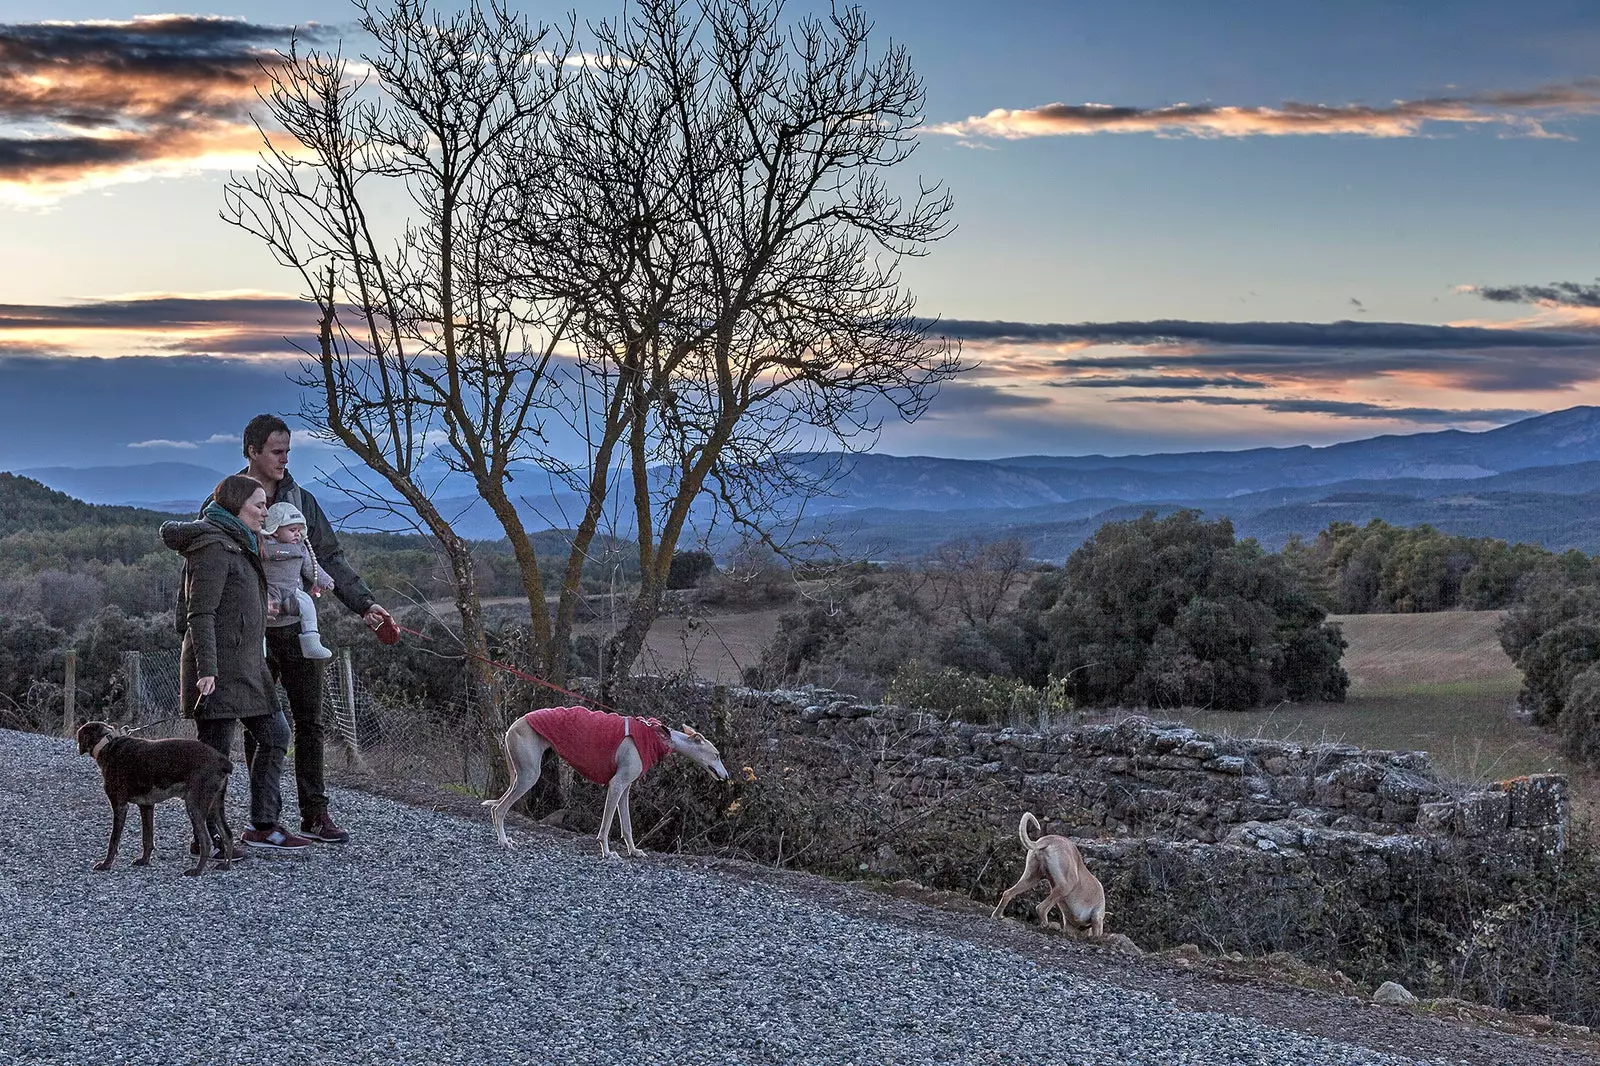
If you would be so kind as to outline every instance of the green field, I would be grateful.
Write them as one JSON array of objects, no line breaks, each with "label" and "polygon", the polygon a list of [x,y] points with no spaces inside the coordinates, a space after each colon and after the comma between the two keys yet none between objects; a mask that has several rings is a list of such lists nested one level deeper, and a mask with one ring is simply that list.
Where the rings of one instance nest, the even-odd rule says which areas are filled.
[{"label": "green field", "polygon": [[1576,773],[1546,734],[1517,720],[1512,711],[1521,676],[1499,646],[1496,634],[1499,612],[1445,612],[1429,614],[1335,616],[1349,643],[1343,661],[1352,683],[1345,704],[1284,704],[1274,709],[1229,713],[1186,712],[1180,716],[1188,724],[1210,731],[1312,743],[1337,740],[1371,748],[1428,751],[1441,771],[1464,781],[1492,780],[1538,772]]}]

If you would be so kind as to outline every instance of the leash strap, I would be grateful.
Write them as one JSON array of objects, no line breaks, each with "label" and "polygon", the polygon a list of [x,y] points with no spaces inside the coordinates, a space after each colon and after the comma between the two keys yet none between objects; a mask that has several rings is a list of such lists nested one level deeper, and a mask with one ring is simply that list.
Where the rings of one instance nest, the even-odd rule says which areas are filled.
[{"label": "leash strap", "polygon": [[[617,709],[588,696],[562,687],[511,665],[468,651],[462,651],[465,656],[507,672],[521,679],[587,703],[599,709],[621,714]],[[395,622],[395,627],[400,631],[431,642],[432,638],[423,633]]]}]

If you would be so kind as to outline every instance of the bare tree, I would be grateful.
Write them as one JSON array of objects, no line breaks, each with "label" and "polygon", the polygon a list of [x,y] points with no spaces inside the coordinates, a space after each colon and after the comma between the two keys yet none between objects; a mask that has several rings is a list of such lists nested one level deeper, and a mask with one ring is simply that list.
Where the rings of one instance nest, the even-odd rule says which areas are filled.
[{"label": "bare tree", "polygon": [[953,601],[969,625],[990,624],[1003,607],[1008,593],[1021,579],[1028,559],[1025,544],[1015,537],[989,541],[977,536],[955,538],[934,549],[924,560],[923,568],[934,584],[941,587],[941,601]]},{"label": "bare tree", "polygon": [[[593,26],[591,47],[578,53],[575,32],[531,27],[492,0],[446,19],[421,0],[399,0],[382,12],[361,0],[362,26],[377,42],[364,79],[340,55],[293,49],[271,70],[263,102],[288,141],[271,141],[256,172],[230,182],[224,218],[263,239],[320,310],[320,341],[310,360],[311,420],[350,449],[379,480],[360,489],[375,506],[398,495],[449,557],[469,651],[485,646],[470,547],[436,506],[424,459],[436,455],[472,480],[511,540],[530,607],[531,645],[548,677],[564,678],[584,565],[599,534],[614,525],[635,542],[642,583],[605,657],[611,678],[627,674],[660,607],[673,553],[688,532],[718,521],[780,548],[779,503],[814,490],[826,472],[785,458],[804,446],[866,447],[883,416],[918,416],[942,381],[961,370],[959,351],[931,332],[898,282],[898,265],[949,232],[949,194],[917,183],[905,198],[887,176],[912,153],[923,93],[902,47],[870,53],[868,20],[855,8],[782,26],[780,1],[641,0],[627,17]],[[544,571],[508,484],[522,465],[550,470],[584,501],[563,561],[554,613],[544,606]],[[558,414],[583,444],[583,455],[560,460],[543,429]],[[416,215],[401,231],[382,236],[376,221],[408,199]]]},{"label": "bare tree", "polygon": [[[554,132],[561,166],[527,182],[528,272],[537,289],[562,294],[572,305],[584,434],[591,447],[583,485],[589,506],[578,527],[579,549],[596,530],[615,469],[629,496],[641,586],[607,656],[614,677],[623,675],[640,652],[665,588],[671,557],[693,518],[728,521],[747,535],[781,549],[780,504],[816,491],[828,473],[790,460],[788,454],[819,441],[845,450],[869,446],[885,413],[915,419],[941,382],[961,370],[958,350],[932,337],[897,278],[901,257],[920,255],[949,231],[950,196],[939,187],[917,185],[907,201],[886,176],[912,154],[923,94],[904,48],[892,45],[875,57],[869,48],[870,23],[858,8],[781,25],[782,4],[748,0],[641,0],[631,16],[595,27],[597,56],[570,87]],[[556,617],[558,636],[571,622],[570,579]]]},{"label": "bare tree", "polygon": [[[371,506],[386,507],[397,494],[449,559],[467,651],[482,656],[486,645],[470,547],[433,501],[439,480],[424,463],[432,457],[469,476],[504,528],[522,572],[532,629],[544,647],[550,631],[538,558],[507,488],[515,463],[540,459],[540,421],[550,401],[548,368],[563,328],[563,308],[507,283],[501,264],[516,258],[508,213],[515,207],[514,176],[537,155],[552,104],[559,94],[571,37],[513,16],[497,3],[446,17],[430,11],[427,0],[400,0],[381,13],[362,0],[360,25],[377,44],[362,60],[371,73],[359,75],[341,54],[294,48],[268,69],[262,101],[287,140],[266,135],[262,161],[253,174],[233,177],[226,189],[223,218],[264,240],[280,263],[294,270],[319,312],[319,342],[303,384],[314,391],[305,412],[311,423],[346,447],[383,482],[375,486],[358,476],[351,491]],[[387,231],[383,224],[407,198],[416,214]]]}]

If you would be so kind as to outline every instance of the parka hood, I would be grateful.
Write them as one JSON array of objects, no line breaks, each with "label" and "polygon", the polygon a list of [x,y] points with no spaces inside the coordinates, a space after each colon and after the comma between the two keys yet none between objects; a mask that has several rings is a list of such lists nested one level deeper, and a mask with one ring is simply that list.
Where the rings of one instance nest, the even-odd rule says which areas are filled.
[{"label": "parka hood", "polygon": [[160,531],[161,539],[167,547],[184,554],[188,554],[214,543],[220,543],[236,551],[244,550],[237,537],[211,521],[202,519],[190,521],[170,521],[162,524]]}]

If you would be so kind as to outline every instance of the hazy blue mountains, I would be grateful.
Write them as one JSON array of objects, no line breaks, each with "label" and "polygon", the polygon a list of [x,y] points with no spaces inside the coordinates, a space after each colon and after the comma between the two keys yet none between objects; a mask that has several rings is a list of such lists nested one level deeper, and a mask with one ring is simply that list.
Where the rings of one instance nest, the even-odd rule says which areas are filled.
[{"label": "hazy blue mountains", "polygon": [[[1293,533],[1310,537],[1333,521],[1365,522],[1377,516],[1397,525],[1426,522],[1449,532],[1600,552],[1600,407],[1575,407],[1480,433],[1449,431],[1377,437],[1335,445],[1124,456],[1022,456],[992,460],[802,453],[789,460],[813,474],[837,474],[826,497],[788,501],[789,515],[799,536],[825,538],[850,554],[881,558],[916,554],[954,535],[1021,535],[1039,558],[1061,558],[1106,521],[1186,507],[1233,518],[1238,532],[1276,548]],[[221,473],[181,462],[132,467],[38,468],[19,472],[90,502],[186,509],[208,492]],[[541,472],[529,468],[515,481],[530,528],[569,527],[582,507]],[[435,499],[469,538],[496,538],[499,526],[464,481],[440,474]],[[332,514],[349,509],[336,489],[308,478]],[[351,518],[351,525],[393,529],[397,524],[367,516]],[[626,508],[619,507],[617,532],[626,535]]]}]

